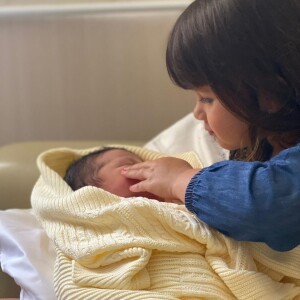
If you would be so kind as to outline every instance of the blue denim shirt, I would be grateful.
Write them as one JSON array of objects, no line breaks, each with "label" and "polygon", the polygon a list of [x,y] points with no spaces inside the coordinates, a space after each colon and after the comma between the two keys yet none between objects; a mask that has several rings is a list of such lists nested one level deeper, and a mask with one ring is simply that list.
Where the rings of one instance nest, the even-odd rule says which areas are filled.
[{"label": "blue denim shirt", "polygon": [[198,218],[225,234],[237,240],[263,242],[278,251],[285,251],[290,250],[300,244],[300,144],[285,150],[266,162],[223,161],[203,169],[193,177],[187,188],[185,198],[185,204],[188,209],[196,214]]}]

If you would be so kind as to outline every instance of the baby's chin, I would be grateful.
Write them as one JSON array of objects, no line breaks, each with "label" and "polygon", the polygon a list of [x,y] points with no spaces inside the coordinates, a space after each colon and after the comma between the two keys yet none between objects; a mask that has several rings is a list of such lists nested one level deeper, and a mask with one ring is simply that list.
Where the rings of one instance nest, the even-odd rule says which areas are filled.
[{"label": "baby's chin", "polygon": [[132,192],[128,189],[125,193],[123,190],[122,194],[120,191],[119,193],[115,192],[114,194],[119,196],[127,198],[136,197],[142,197],[150,199],[154,199],[159,201],[162,202],[166,202],[163,199],[153,194],[146,192],[142,192],[136,193]]},{"label": "baby's chin", "polygon": [[134,193],[134,195],[132,196],[137,197],[144,197],[149,199],[153,199],[157,200],[161,202],[165,202],[164,199],[161,198],[153,194],[146,192],[141,192],[139,193]]},{"label": "baby's chin", "polygon": [[162,198],[161,198],[156,195],[146,192],[134,193],[130,192],[130,195],[125,196],[128,197],[144,197],[144,198],[156,200],[160,202],[167,202],[182,205],[183,203],[179,200],[166,200]]}]

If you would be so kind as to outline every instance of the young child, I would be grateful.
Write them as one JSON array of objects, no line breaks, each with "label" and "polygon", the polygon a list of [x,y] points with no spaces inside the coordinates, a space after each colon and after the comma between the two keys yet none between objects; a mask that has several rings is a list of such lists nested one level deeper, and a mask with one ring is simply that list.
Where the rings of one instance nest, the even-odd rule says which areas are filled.
[{"label": "young child", "polygon": [[196,0],[184,11],[177,21],[170,35],[167,51],[167,65],[170,76],[175,83],[185,89],[192,89],[196,94],[195,117],[203,122],[206,129],[222,147],[231,151],[231,160],[217,163],[200,171],[193,169],[179,159],[166,158],[125,167],[122,173],[129,178],[141,180],[130,188],[133,192],[147,191],[166,198],[174,197],[185,203],[186,207],[204,221],[221,232],[238,240],[264,242],[274,249],[280,251],[289,251],[300,244],[300,73],[300,2],[296,0]]},{"label": "young child", "polygon": [[123,167],[133,165],[142,162],[141,158],[135,154],[127,150],[122,148],[106,147],[83,156],[70,165],[66,172],[64,179],[70,186],[75,191],[85,186],[96,186],[118,196],[125,197],[135,197],[140,196],[158,200],[164,202],[158,197],[152,194],[146,192],[136,193],[130,191],[129,187],[139,181],[133,179],[129,179],[122,175],[121,171]]}]

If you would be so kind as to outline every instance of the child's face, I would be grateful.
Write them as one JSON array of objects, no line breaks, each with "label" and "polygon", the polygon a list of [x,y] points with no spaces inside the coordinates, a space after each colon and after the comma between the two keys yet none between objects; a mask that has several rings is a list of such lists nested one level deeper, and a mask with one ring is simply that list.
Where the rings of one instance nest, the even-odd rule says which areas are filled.
[{"label": "child's face", "polygon": [[195,90],[196,94],[197,100],[194,110],[194,114],[195,118],[204,121],[205,127],[209,134],[215,137],[219,145],[225,149],[231,150],[235,150],[249,145],[250,141],[249,136],[249,129],[248,124],[244,122],[239,119],[224,107],[218,99],[216,95],[209,86],[205,86]]},{"label": "child's face", "polygon": [[136,155],[130,152],[123,150],[116,149],[114,150],[110,150],[104,153],[96,158],[96,162],[100,167],[97,176],[101,181],[101,188],[113,194],[123,197],[136,197],[141,196],[155,199],[155,196],[147,193],[134,193],[129,190],[129,187],[137,182],[137,180],[129,179],[125,177],[121,174],[122,167],[133,165],[143,161]]}]

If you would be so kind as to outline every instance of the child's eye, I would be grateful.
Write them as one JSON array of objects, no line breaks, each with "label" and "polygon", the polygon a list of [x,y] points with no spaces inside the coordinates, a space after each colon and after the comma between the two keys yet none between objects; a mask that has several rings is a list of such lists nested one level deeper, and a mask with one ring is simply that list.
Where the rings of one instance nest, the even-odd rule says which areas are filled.
[{"label": "child's eye", "polygon": [[211,98],[202,98],[201,97],[200,102],[204,104],[206,103],[209,104],[213,102],[213,99]]}]

